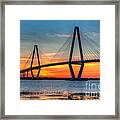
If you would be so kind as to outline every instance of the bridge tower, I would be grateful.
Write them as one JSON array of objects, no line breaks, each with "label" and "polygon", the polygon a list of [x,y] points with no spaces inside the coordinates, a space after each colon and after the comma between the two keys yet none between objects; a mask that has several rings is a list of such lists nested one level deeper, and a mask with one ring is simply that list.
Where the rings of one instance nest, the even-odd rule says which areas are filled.
[{"label": "bridge tower", "polygon": [[35,77],[32,69],[34,57],[35,56],[35,52],[36,52],[38,65],[40,66],[40,59],[39,59],[38,46],[36,45],[34,45],[32,57],[31,66],[30,64],[30,69],[32,77],[33,78],[38,78],[40,73],[40,67],[38,69],[37,75]]},{"label": "bridge tower", "polygon": [[75,26],[74,30],[72,43],[70,52],[69,61],[69,68],[71,75],[72,79],[76,79],[75,76],[74,69],[73,71],[72,64],[72,59],[74,47],[75,39],[77,35],[77,37],[79,50],[81,61],[80,62],[80,66],[81,64],[77,78],[78,79],[80,79],[83,71],[84,66],[83,55],[81,41],[80,36],[79,27]]}]

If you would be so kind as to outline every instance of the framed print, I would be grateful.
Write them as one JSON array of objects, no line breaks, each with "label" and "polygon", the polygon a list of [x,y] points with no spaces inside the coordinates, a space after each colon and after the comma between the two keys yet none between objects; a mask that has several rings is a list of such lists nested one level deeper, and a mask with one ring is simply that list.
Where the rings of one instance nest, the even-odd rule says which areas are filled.
[{"label": "framed print", "polygon": [[119,53],[118,55],[119,35],[119,2],[115,1],[57,1],[22,1],[24,2],[17,1],[15,2],[2,2],[1,5],[2,12],[1,13],[1,18],[2,22],[1,27],[1,88],[1,118],[16,119],[64,119],[106,119],[119,119],[119,90],[118,92],[119,84],[118,62]]}]

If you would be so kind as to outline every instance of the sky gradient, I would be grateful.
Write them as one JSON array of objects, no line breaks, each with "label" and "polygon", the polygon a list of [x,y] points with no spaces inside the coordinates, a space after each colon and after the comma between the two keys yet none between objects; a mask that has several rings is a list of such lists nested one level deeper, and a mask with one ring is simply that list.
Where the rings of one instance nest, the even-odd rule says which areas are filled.
[{"label": "sky gradient", "polygon": [[[39,48],[40,62],[41,64],[45,64],[53,62],[57,62],[67,60],[69,57],[70,48],[74,29],[75,26],[79,26],[80,32],[83,32],[86,37],[85,33],[86,34],[89,33],[90,39],[92,39],[99,45],[94,49],[100,49],[100,21],[98,20],[21,20],[20,23],[20,51],[21,49],[20,58],[20,68],[21,70],[25,68],[30,67],[31,58],[34,44],[37,44]],[[68,65],[56,66],[41,69],[41,77],[70,77],[70,73],[68,67]],[[85,64],[85,66],[83,72],[82,77],[90,77],[99,78],[100,76],[100,63],[88,63],[90,64]],[[90,44],[86,44],[86,42],[83,37],[83,40],[84,54],[88,54],[88,52],[86,48],[90,47],[92,48],[95,46],[90,46]],[[77,49],[77,43],[76,43],[74,56],[75,54],[78,60],[80,59],[79,52]],[[75,65],[73,66],[76,76],[80,66],[76,65]],[[57,52],[60,48],[61,48],[61,51],[60,55],[55,56]],[[34,59],[34,63],[33,67],[37,65],[37,59]],[[26,62],[28,58],[30,59],[26,65]],[[63,55],[64,52],[66,54],[61,57],[61,53]],[[60,47],[63,46],[64,43],[64,47]],[[55,58],[52,60],[50,59]],[[92,51],[91,54],[93,54]],[[68,41],[67,43],[65,42]],[[30,77],[30,72],[29,75]]]}]

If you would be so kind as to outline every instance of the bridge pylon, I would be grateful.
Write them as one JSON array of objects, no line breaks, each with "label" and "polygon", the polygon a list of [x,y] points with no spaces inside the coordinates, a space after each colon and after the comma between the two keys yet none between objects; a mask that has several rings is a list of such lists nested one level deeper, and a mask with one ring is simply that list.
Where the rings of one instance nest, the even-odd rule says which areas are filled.
[{"label": "bridge pylon", "polygon": [[40,73],[40,67],[38,69],[37,75],[35,76],[33,72],[33,68],[32,70],[33,66],[33,62],[35,54],[36,51],[38,65],[39,66],[40,66],[40,62],[39,56],[38,47],[37,45],[34,45],[32,57],[31,66],[30,64],[30,69],[32,77],[33,78],[38,78]]},{"label": "bridge pylon", "polygon": [[74,71],[72,67],[72,61],[74,46],[76,35],[78,39],[77,38],[78,42],[79,50],[81,60],[80,61],[80,66],[81,64],[80,68],[77,78],[78,79],[80,79],[83,71],[84,65],[83,55],[81,41],[80,36],[79,27],[75,26],[74,30],[72,43],[70,52],[69,61],[69,68],[71,75],[72,79],[76,79]]}]

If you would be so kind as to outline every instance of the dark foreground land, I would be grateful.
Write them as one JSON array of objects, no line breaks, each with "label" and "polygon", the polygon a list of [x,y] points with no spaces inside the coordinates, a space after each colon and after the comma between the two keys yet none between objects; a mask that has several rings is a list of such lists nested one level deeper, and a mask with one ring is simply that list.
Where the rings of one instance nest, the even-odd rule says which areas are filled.
[{"label": "dark foreground land", "polygon": [[33,92],[27,91],[23,91],[21,92],[20,93],[20,99],[23,100],[88,100],[99,99],[100,95],[99,92],[95,93],[90,93],[92,92],[86,93],[70,93],[66,91],[60,92],[56,92],[58,93],[54,92],[51,93],[45,92],[40,91],[42,92],[37,92],[33,91],[35,92],[31,91]]}]

